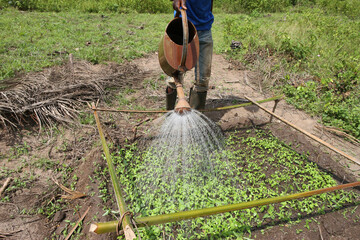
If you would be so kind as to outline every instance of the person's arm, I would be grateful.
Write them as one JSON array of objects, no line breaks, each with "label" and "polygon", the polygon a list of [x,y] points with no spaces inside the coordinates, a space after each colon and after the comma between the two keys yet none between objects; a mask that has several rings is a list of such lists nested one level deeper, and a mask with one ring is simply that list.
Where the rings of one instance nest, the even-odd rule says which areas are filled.
[{"label": "person's arm", "polygon": [[180,11],[180,7],[181,8],[185,10],[187,9],[185,4],[185,0],[170,0],[173,1],[173,9],[177,11]]}]

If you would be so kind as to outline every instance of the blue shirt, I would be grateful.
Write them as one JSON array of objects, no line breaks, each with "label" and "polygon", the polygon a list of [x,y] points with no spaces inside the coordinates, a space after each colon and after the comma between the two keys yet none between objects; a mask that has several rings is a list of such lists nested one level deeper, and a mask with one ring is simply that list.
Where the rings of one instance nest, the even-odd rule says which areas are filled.
[{"label": "blue shirt", "polygon": [[211,29],[212,24],[214,20],[214,17],[211,11],[211,0],[187,0],[186,3],[187,11],[186,11],[188,19],[189,20],[193,23],[198,31],[209,30]]}]

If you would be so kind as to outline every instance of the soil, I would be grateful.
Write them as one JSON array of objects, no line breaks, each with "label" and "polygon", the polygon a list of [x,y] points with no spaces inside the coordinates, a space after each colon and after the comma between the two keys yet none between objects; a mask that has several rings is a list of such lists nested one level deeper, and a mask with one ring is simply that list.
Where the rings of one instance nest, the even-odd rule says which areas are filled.
[{"label": "soil", "polygon": [[[1,197],[8,200],[0,202],[0,237],[8,235],[8,239],[64,239],[73,226],[68,222],[75,223],[89,206],[89,211],[85,217],[84,224],[75,231],[77,239],[116,239],[115,234],[96,235],[88,232],[91,223],[113,220],[112,212],[106,216],[104,208],[116,209],[115,201],[109,201],[105,204],[98,196],[102,194],[99,184],[101,180],[105,182],[110,195],[112,195],[111,183],[104,179],[94,179],[99,166],[107,165],[102,157],[102,150],[95,123],[87,125],[74,124],[40,131],[37,125],[27,126],[14,132],[0,128],[0,185],[2,185],[8,175],[12,180]],[[308,153],[310,160],[315,162],[323,169],[332,173],[339,183],[351,182],[359,180],[360,166],[323,146],[274,118],[271,123],[269,115],[257,107],[252,106],[230,110],[205,113],[208,117],[219,124],[224,131],[240,130],[266,125],[276,137],[292,145],[295,150],[301,153]],[[316,220],[311,222],[308,228],[304,228],[307,218],[296,224],[280,222],[271,226],[261,226],[253,229],[250,238],[259,239],[360,239],[360,208],[349,206],[349,207],[321,215],[307,216]],[[263,85],[261,72],[252,71],[237,63],[228,62],[222,55],[213,55],[211,87],[208,93],[207,108],[211,108],[236,104],[246,102],[246,96],[256,100],[266,99],[273,96],[272,92]],[[156,53],[134,61],[130,64],[136,65],[137,77],[128,81],[136,81],[131,85],[136,89],[125,96],[131,103],[129,108],[140,106],[147,109],[159,109],[165,107],[165,83],[163,73],[159,66]],[[146,129],[151,121],[163,114],[138,114],[101,112],[100,114],[107,139],[115,146],[122,146],[126,143],[136,140]],[[301,128],[350,155],[356,157],[360,156],[360,147],[324,130],[318,119],[296,109],[282,100],[277,105],[275,113]],[[86,197],[70,200],[62,199],[62,195],[67,195],[52,179],[68,187],[75,182],[75,190],[87,194]],[[105,101],[98,102],[100,107],[119,108],[119,100],[115,96],[119,90],[112,89]],[[189,90],[194,74],[192,70],[185,76],[185,91]],[[89,71],[102,71],[104,77],[109,76],[107,68],[99,66],[90,68]],[[36,211],[40,209],[50,209],[54,212],[49,217]],[[275,102],[269,102],[261,105],[271,110]],[[51,208],[60,201],[65,208]],[[90,112],[84,104],[84,111]]]}]

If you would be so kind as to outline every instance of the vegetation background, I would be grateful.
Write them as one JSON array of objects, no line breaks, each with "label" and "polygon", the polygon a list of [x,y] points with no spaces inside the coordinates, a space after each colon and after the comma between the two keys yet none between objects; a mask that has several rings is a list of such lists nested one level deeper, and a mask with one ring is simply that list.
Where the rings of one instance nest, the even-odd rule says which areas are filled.
[{"label": "vegetation background", "polygon": [[[360,80],[359,76],[360,62],[360,52],[358,47],[360,43],[360,7],[359,0],[214,0],[214,11],[216,19],[213,30],[216,52],[225,54],[230,58],[243,62],[250,68],[259,68],[271,59],[271,63],[266,71],[269,76],[279,75],[276,82],[272,82],[273,89],[287,95],[287,101],[304,110],[320,117],[325,125],[336,127],[360,139]],[[78,1],[62,0],[51,1],[47,0],[0,0],[0,80],[10,78],[19,73],[35,71],[63,62],[67,53],[74,53],[75,57],[93,62],[95,64],[110,61],[118,62],[139,57],[149,52],[156,51],[159,38],[172,14],[171,3],[167,0],[105,0],[101,1],[89,0]],[[230,48],[231,40],[240,41],[241,47],[234,50]],[[129,32],[129,27],[138,27]],[[88,47],[82,47],[86,41]]]}]

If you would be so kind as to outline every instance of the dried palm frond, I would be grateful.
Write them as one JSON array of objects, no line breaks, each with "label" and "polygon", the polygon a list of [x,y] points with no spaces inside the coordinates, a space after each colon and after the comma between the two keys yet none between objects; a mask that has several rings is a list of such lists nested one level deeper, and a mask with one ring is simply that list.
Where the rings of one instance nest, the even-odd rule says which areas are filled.
[{"label": "dried palm frond", "polygon": [[134,65],[128,63],[121,65],[116,64],[100,65],[93,65],[85,61],[73,62],[71,55],[69,63],[63,66],[46,69],[40,73],[30,73],[20,78],[15,78],[1,82],[2,87],[0,90],[0,123],[6,127],[17,127],[31,121],[35,121],[40,127],[44,125],[50,126],[55,122],[68,123],[77,118],[79,109],[85,101],[93,101],[103,97],[106,93],[106,89],[117,87],[132,87],[134,82],[133,79],[139,75],[140,70]]}]

